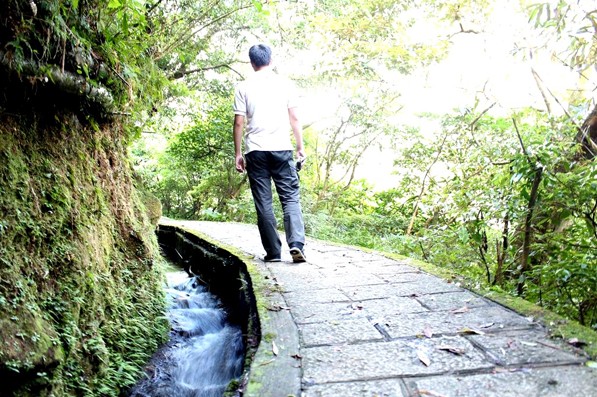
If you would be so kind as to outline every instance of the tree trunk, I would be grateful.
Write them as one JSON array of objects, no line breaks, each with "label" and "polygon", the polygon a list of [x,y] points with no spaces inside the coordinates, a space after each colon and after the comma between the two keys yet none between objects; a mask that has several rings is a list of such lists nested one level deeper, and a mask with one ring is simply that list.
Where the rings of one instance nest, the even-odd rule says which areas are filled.
[{"label": "tree trunk", "polygon": [[581,144],[582,148],[582,155],[587,159],[593,159],[597,154],[597,104],[595,107],[586,119],[578,132],[576,136],[576,140]]},{"label": "tree trunk", "polygon": [[524,291],[524,279],[526,274],[530,269],[529,259],[530,253],[530,244],[532,237],[532,219],[538,196],[539,186],[542,178],[543,168],[538,166],[535,170],[535,174],[531,191],[525,220],[524,233],[523,247],[521,259],[520,261],[521,267],[517,288],[517,292],[520,297]]}]

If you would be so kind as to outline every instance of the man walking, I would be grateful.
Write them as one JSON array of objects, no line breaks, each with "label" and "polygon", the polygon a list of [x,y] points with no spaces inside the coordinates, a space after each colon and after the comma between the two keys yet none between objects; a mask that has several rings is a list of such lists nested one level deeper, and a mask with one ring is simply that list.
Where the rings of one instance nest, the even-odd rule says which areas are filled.
[{"label": "man walking", "polygon": [[[299,163],[305,159],[301,126],[296,113],[298,104],[295,89],[292,83],[271,71],[271,48],[263,43],[250,47],[249,57],[255,73],[248,79],[240,83],[236,89],[233,109],[235,114],[233,131],[234,137],[236,168],[239,172],[247,171],[257,214],[259,232],[266,254],[264,262],[281,262],[281,243],[277,230],[277,223],[273,212],[271,180],[273,179],[284,214],[284,227],[293,262],[306,262],[303,250],[305,241],[303,218],[299,198],[299,182],[292,152],[293,149],[288,128],[292,129],[296,144],[296,150]],[[242,154],[243,128],[244,130],[245,157]]]}]

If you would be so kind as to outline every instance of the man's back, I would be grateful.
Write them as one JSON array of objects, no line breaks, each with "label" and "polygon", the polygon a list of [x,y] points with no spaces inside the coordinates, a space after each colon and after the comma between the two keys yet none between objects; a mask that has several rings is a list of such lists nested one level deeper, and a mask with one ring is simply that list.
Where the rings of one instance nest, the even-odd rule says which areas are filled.
[{"label": "man's back", "polygon": [[245,116],[247,120],[245,136],[246,153],[254,150],[267,151],[292,150],[289,131],[290,131],[288,109],[297,106],[296,94],[293,86],[288,80],[277,75],[267,68],[256,72],[247,80],[239,84],[235,93],[234,113]]}]

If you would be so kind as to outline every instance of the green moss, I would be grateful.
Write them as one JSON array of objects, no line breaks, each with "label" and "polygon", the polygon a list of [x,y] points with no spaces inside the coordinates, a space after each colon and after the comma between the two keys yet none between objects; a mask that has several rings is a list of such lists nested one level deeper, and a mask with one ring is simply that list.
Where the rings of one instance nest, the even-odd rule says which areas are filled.
[{"label": "green moss", "polygon": [[164,318],[163,262],[159,253],[153,227],[147,219],[146,210],[133,184],[120,128],[114,125],[94,128],[82,125],[72,114],[48,119],[22,117],[18,119],[3,115],[0,124],[0,211],[3,215],[0,226],[0,378],[15,374],[4,387],[16,396],[71,395],[94,395],[117,396],[121,390],[134,383],[150,356],[165,339],[169,324]]},{"label": "green moss", "polygon": [[274,333],[267,333],[263,335],[263,340],[270,343],[275,340],[276,336],[276,334]]}]

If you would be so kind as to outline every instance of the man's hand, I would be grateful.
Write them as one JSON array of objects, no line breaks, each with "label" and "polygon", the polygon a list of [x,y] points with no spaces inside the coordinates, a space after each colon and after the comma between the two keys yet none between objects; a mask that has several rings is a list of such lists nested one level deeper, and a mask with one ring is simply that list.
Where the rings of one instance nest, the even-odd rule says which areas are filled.
[{"label": "man's hand", "polygon": [[296,153],[297,159],[298,161],[303,162],[306,158],[307,157],[304,149],[300,148],[302,149],[297,149]]},{"label": "man's hand", "polygon": [[242,155],[236,155],[236,159],[235,162],[236,166],[236,170],[241,173],[245,171],[245,163],[244,159]]}]

